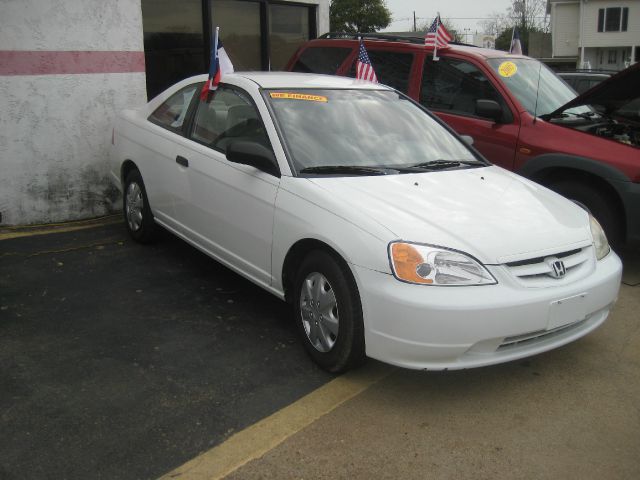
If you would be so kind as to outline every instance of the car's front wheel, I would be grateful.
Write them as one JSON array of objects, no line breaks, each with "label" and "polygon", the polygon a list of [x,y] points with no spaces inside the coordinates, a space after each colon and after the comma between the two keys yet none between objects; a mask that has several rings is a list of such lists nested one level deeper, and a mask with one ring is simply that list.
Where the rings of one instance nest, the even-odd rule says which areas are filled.
[{"label": "car's front wheel", "polygon": [[359,365],[365,360],[365,353],[362,310],[358,289],[351,273],[346,265],[342,265],[334,256],[324,251],[314,251],[305,257],[298,270],[295,281],[294,300],[294,313],[298,331],[308,353],[319,366],[333,373],[339,373]]},{"label": "car's front wheel", "polygon": [[157,228],[153,218],[143,181],[140,173],[136,168],[126,175],[123,196],[123,211],[126,227],[131,237],[136,241],[142,243],[148,243],[156,239]]}]

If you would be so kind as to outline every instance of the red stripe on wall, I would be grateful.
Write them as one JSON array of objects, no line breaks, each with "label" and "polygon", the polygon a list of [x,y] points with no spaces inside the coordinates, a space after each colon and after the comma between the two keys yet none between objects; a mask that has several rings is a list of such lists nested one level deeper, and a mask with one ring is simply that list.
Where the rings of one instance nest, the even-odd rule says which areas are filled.
[{"label": "red stripe on wall", "polygon": [[17,75],[77,74],[108,73],[122,73],[145,72],[144,52],[138,51],[4,51],[0,50],[0,75],[6,76]]}]

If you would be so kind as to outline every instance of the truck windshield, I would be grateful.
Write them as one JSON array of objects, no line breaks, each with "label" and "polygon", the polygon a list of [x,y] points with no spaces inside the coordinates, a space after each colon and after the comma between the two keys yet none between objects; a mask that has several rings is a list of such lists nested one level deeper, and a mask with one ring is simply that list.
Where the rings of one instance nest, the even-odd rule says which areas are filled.
[{"label": "truck windshield", "polygon": [[[545,65],[535,59],[511,58],[494,58],[487,61],[501,80],[530,114],[538,116],[550,114],[577,96],[577,94]],[[566,113],[578,115],[593,111],[588,107],[582,106],[569,109]]]}]

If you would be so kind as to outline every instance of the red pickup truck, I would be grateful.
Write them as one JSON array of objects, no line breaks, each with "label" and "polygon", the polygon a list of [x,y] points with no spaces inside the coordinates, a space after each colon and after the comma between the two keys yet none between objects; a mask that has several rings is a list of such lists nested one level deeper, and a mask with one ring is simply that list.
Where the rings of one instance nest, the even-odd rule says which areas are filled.
[{"label": "red pickup truck", "polygon": [[[476,149],[493,163],[526,176],[584,205],[600,221],[613,244],[640,241],[640,89],[640,64],[635,65],[579,96],[562,80],[542,63],[530,57],[470,46],[454,45],[438,50],[435,60],[432,47],[425,46],[423,39],[364,34],[363,40],[380,83],[392,86],[435,113],[459,134],[471,136]],[[327,34],[303,45],[290,60],[287,69],[292,71],[334,74],[354,77],[358,38],[350,34]]]}]

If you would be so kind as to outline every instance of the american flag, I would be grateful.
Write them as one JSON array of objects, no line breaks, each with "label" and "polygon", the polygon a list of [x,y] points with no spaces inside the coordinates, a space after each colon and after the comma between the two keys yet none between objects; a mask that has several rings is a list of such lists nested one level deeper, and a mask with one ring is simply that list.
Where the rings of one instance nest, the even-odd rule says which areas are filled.
[{"label": "american flag", "polygon": [[377,83],[378,81],[373,67],[369,58],[366,50],[362,41],[361,40],[359,48],[359,52],[356,67],[356,79],[367,80],[371,82]]},{"label": "american flag", "polygon": [[439,14],[434,20],[432,24],[428,30],[425,37],[425,45],[440,48],[446,47],[453,38],[449,32],[446,29],[442,23]]}]

